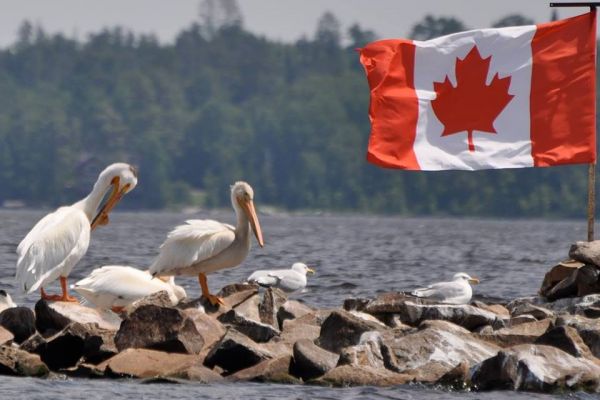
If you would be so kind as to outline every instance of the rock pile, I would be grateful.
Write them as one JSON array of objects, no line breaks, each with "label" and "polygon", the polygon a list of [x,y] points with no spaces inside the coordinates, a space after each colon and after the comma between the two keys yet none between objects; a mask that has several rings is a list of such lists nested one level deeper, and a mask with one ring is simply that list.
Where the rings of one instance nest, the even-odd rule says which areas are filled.
[{"label": "rock pile", "polygon": [[481,390],[511,389],[541,391],[564,390],[600,391],[600,319],[596,319],[600,294],[549,302],[541,297],[517,299],[505,305],[475,301],[469,305],[439,305],[399,293],[385,294],[372,299],[347,299],[342,307],[334,309],[314,309],[288,297],[276,288],[259,293],[257,286],[235,284],[226,287],[219,293],[226,305],[213,307],[202,299],[184,302],[174,307],[165,304],[160,294],[144,299],[120,316],[74,304],[38,302],[34,312],[25,308],[9,309],[0,314],[0,374],[43,376],[55,374],[83,377],[125,377],[179,381],[188,380],[208,383],[218,381],[255,381],[338,386],[355,385],[394,385],[415,382]]}]

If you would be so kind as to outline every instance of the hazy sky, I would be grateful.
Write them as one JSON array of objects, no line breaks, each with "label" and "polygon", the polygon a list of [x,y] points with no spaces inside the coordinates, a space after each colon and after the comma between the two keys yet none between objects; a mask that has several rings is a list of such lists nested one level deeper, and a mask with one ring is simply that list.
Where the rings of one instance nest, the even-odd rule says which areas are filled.
[{"label": "hazy sky", "polygon": [[[404,1],[400,0],[238,0],[244,19],[244,26],[250,31],[283,41],[293,41],[304,35],[313,36],[318,18],[326,11],[331,11],[338,17],[344,30],[354,22],[377,32],[380,37],[401,37],[408,33],[413,24],[428,14],[439,16],[455,16],[471,28],[486,27],[507,14],[517,12],[539,22],[546,22],[550,17],[549,1],[531,0],[421,0]],[[48,32],[64,32],[67,36],[85,38],[89,32],[99,31],[102,27],[119,25],[141,33],[155,33],[162,42],[171,42],[179,31],[197,19],[199,0],[0,0],[0,46],[4,47],[14,42],[18,26],[25,19],[41,24]],[[562,9],[558,16],[563,17],[584,13],[587,9]]]}]

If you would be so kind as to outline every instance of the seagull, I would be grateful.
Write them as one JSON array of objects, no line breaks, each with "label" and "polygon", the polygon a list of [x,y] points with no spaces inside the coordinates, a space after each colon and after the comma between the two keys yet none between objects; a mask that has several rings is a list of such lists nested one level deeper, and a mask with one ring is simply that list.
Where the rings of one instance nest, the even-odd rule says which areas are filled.
[{"label": "seagull", "polygon": [[9,308],[13,308],[18,306],[13,302],[13,301],[10,295],[4,290],[0,290],[0,312],[1,312]]},{"label": "seagull", "polygon": [[316,272],[303,263],[294,263],[290,269],[270,270],[259,270],[254,272],[247,278],[247,282],[257,284],[264,287],[275,287],[280,289],[287,293],[292,293],[300,291],[306,287],[307,283],[307,273],[313,274]]},{"label": "seagull", "polygon": [[479,280],[470,276],[463,272],[454,274],[452,281],[435,283],[425,288],[421,288],[414,290],[411,294],[417,297],[438,301],[445,304],[466,304],[470,302],[472,295],[472,289],[469,283],[478,284]]},{"label": "seagull", "polygon": [[107,265],[93,270],[89,276],[78,281],[71,287],[89,302],[102,309],[110,309],[116,312],[121,312],[135,301],[156,292],[166,291],[171,301],[172,305],[176,305],[181,300],[186,297],[186,292],[181,286],[175,285],[173,277],[164,278],[160,277],[154,277],[147,271],[143,271],[129,266]]}]

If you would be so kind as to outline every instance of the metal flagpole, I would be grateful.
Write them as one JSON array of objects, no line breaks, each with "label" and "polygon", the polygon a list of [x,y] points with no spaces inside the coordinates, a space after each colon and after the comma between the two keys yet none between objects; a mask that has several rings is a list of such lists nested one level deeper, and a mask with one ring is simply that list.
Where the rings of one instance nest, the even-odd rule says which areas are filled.
[{"label": "metal flagpole", "polygon": [[[587,226],[587,241],[594,241],[594,230],[595,208],[595,176],[596,164],[591,162],[588,166],[588,189]],[[595,11],[597,6],[600,6],[600,2],[575,2],[567,3],[561,2],[559,3],[550,3],[549,7],[589,7],[591,12]]]}]

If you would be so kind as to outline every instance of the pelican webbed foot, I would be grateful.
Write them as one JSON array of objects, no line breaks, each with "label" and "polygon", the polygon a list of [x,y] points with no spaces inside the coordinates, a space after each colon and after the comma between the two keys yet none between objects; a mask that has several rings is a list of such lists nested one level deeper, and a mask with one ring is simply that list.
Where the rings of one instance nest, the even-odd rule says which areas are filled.
[{"label": "pelican webbed foot", "polygon": [[202,292],[202,296],[206,298],[213,306],[225,305],[223,299],[217,296],[210,293],[208,288],[206,275],[204,273],[200,273],[198,277]]}]

